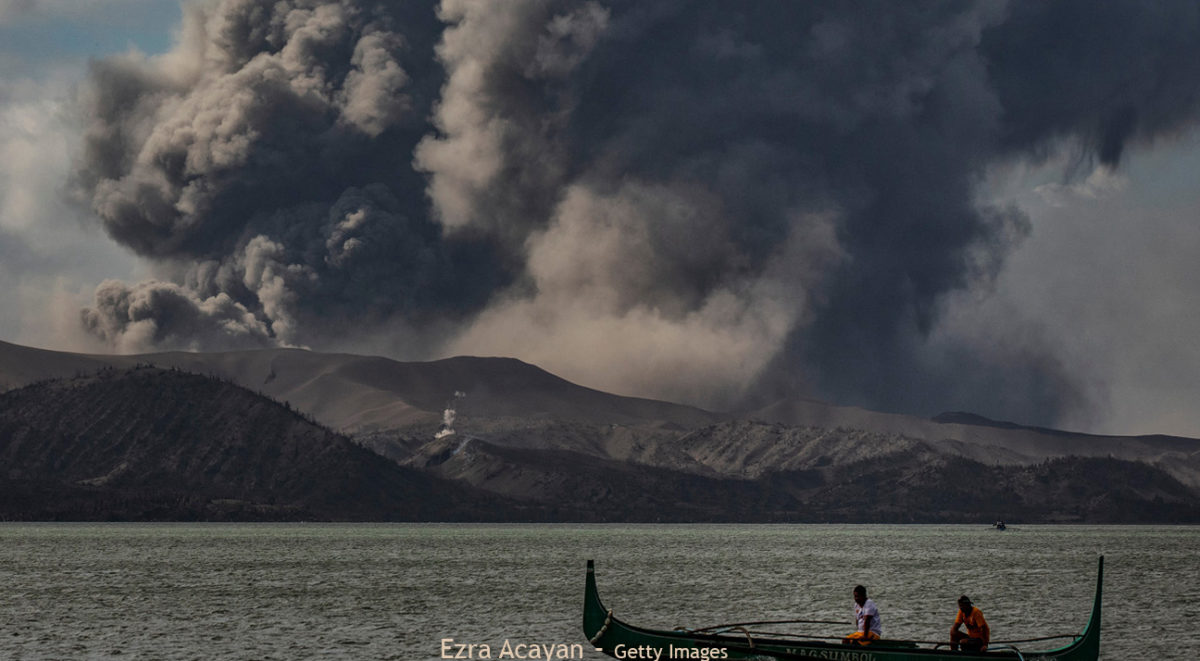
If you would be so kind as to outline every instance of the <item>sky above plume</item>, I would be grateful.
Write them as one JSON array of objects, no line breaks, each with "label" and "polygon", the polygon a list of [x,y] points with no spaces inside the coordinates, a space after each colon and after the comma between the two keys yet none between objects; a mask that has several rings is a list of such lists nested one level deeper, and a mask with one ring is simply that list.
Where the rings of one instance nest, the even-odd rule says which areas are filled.
[{"label": "sky above plume", "polygon": [[422,360],[461,354],[515,356],[592,388],[721,408],[750,408],[797,396],[920,415],[963,409],[995,418],[1099,432],[1200,434],[1200,132],[1200,7],[1191,2],[658,2],[250,0],[0,0],[0,339],[62,350],[136,352],[293,346]]}]

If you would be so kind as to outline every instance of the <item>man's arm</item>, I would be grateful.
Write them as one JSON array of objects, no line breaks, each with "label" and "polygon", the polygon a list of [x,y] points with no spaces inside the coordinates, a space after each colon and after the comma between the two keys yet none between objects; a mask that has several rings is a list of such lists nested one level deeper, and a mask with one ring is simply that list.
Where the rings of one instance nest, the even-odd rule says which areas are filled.
[{"label": "man's arm", "polygon": [[863,626],[862,631],[865,633],[870,631],[871,627],[872,615],[868,614],[863,614]]}]

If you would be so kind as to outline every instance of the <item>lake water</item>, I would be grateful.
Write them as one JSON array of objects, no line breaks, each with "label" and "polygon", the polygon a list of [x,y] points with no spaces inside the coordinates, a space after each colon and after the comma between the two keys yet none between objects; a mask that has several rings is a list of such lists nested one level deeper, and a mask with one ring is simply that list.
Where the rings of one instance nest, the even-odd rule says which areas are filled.
[{"label": "lake water", "polygon": [[626,622],[657,628],[694,627],[739,620],[800,618],[846,621],[845,627],[813,625],[806,633],[840,635],[850,631],[851,588],[862,582],[879,605],[886,636],[942,640],[952,623],[957,595],[966,592],[985,613],[996,640],[1078,632],[1089,617],[1098,555],[1106,555],[1102,658],[1190,659],[1200,645],[1200,527],[1019,526],[1002,533],[981,526],[686,525],[0,524],[0,659],[435,659],[441,656],[442,640],[489,646],[494,659],[505,644],[582,644],[585,659],[605,658],[589,648],[580,631],[585,560],[595,559],[601,597]]}]

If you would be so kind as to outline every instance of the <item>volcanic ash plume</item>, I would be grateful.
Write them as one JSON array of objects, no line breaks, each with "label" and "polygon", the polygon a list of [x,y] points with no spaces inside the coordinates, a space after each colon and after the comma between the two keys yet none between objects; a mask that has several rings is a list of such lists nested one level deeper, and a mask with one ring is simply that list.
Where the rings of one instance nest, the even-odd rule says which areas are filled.
[{"label": "volcanic ash plume", "polygon": [[[163,57],[128,55],[96,61],[79,103],[88,123],[73,186],[113,238],[156,265],[156,281],[102,284],[83,320],[92,333],[120,350],[278,345],[374,349],[409,359],[460,353],[514,355],[598,388],[719,406],[796,391],[886,409],[973,408],[1001,390],[1014,395],[1003,415],[1047,423],[1077,392],[1050,347],[1033,341],[985,342],[938,331],[953,294],[987,293],[1010,252],[1032,229],[1020,208],[978,202],[988,168],[1071,149],[1079,161],[1117,168],[1125,150],[1193,124],[1200,106],[1200,12],[1192,2],[775,3],[514,0],[383,3],[364,0],[215,0],[189,4],[178,45]],[[1004,337],[1036,338],[1011,319]]]}]

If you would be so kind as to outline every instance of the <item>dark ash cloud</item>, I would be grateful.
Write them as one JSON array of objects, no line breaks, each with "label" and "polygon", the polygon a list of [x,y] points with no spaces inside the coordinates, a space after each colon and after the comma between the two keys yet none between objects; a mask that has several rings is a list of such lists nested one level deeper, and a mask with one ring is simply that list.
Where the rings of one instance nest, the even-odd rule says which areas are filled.
[{"label": "dark ash cloud", "polygon": [[292,344],[331,348],[402,326],[415,345],[387,347],[397,354],[463,352],[513,354],[596,386],[720,405],[796,391],[879,408],[922,412],[964,407],[1046,424],[1081,396],[1048,345],[1025,342],[979,343],[936,333],[952,294],[987,291],[1010,252],[1031,230],[1021,209],[981,204],[978,190],[989,167],[1019,159],[1040,159],[1067,145],[1079,158],[1117,166],[1128,147],[1162,138],[1194,122],[1200,90],[1197,9],[1189,3],[798,3],[480,2],[448,0],[440,4],[297,0],[272,3],[226,0],[192,5],[178,47],[161,58],[123,57],[95,62],[81,109],[90,120],[75,178],[77,189],[115,240],[162,265],[163,280],[134,286],[106,282],[83,318],[93,333],[120,347]]}]

